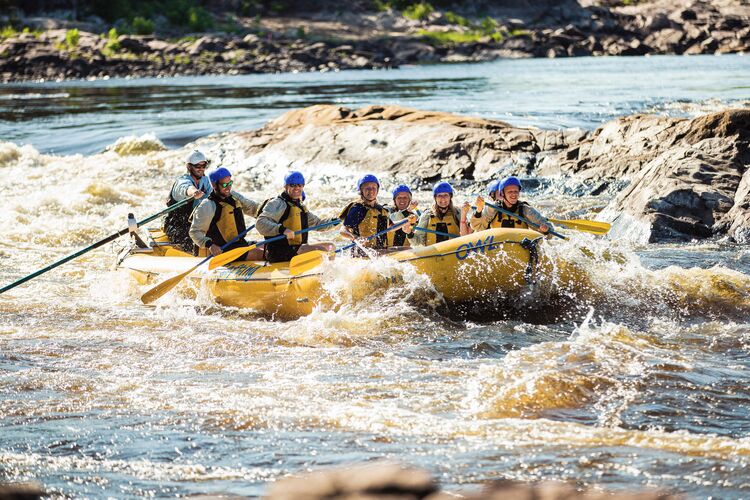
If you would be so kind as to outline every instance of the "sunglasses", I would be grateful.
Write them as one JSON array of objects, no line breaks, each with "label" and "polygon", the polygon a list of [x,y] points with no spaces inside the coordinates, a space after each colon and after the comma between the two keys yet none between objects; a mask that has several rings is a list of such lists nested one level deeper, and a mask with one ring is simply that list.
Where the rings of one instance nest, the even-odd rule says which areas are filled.
[{"label": "sunglasses", "polygon": [[218,183],[218,184],[221,188],[225,188],[230,187],[233,185],[233,180],[229,180],[231,181],[223,183]]},{"label": "sunglasses", "polygon": [[289,184],[288,186],[291,188],[303,188],[304,186],[304,184]]},{"label": "sunglasses", "polygon": [[203,169],[207,168],[207,162],[199,162],[201,163],[191,164],[191,165],[193,168],[198,169]]}]

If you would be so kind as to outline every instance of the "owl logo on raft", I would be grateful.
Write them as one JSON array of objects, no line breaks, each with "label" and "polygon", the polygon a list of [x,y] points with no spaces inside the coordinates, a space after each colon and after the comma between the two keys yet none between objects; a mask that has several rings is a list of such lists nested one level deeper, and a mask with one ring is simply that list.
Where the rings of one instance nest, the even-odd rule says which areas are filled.
[{"label": "owl logo on raft", "polygon": [[472,253],[482,253],[482,254],[496,250],[501,246],[503,242],[494,243],[494,236],[490,235],[483,240],[479,239],[475,243],[471,242],[460,245],[455,252],[458,260],[464,260],[469,257]]}]

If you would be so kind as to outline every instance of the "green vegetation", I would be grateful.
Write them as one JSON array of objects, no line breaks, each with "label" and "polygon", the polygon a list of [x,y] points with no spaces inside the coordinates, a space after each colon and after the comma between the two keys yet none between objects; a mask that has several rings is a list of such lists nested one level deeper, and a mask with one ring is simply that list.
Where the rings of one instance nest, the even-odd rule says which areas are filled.
[{"label": "green vegetation", "polygon": [[418,31],[418,35],[424,38],[430,43],[441,46],[481,42],[483,38],[489,37],[493,41],[498,42],[502,40],[503,36],[500,32],[496,32],[489,34],[476,30],[462,31],[450,30],[452,31],[430,31],[422,29]]},{"label": "green vegetation", "polygon": [[3,40],[14,36],[19,32],[12,26],[8,25],[0,29],[0,40]]},{"label": "green vegetation", "polygon": [[66,31],[65,42],[68,47],[72,49],[77,46],[80,39],[80,33],[78,29],[74,28]]},{"label": "green vegetation", "polygon": [[434,45],[449,45],[471,43],[476,43],[488,38],[495,42],[499,42],[508,36],[520,36],[528,34],[528,31],[522,30],[514,30],[510,33],[498,24],[496,20],[490,17],[486,17],[478,23],[473,23],[462,17],[449,12],[445,14],[447,20],[452,23],[468,28],[464,30],[436,31],[419,30],[418,34]]},{"label": "green vegetation", "polygon": [[134,34],[141,35],[146,35],[153,34],[155,30],[155,24],[152,20],[144,18],[140,16],[136,16],[132,22],[132,30]]},{"label": "green vegetation", "polygon": [[427,18],[430,14],[434,12],[434,8],[429,2],[421,1],[423,2],[416,3],[409,6],[402,11],[402,15],[407,18],[415,20],[422,20]]},{"label": "green vegetation", "polygon": [[465,18],[450,11],[446,11],[444,15],[446,20],[451,24],[458,25],[466,27],[470,27],[471,23]]},{"label": "green vegetation", "polygon": [[21,33],[26,34],[32,34],[35,38],[39,38],[43,31],[37,30],[32,30],[28,27],[23,27],[20,32],[12,25],[6,25],[0,29],[0,41],[9,38],[13,37]]},{"label": "green vegetation", "polygon": [[121,46],[118,40],[118,33],[115,28],[111,28],[108,33],[106,37],[107,41],[106,40],[105,46],[102,50],[102,54],[108,57],[112,57],[113,55],[121,50]]}]

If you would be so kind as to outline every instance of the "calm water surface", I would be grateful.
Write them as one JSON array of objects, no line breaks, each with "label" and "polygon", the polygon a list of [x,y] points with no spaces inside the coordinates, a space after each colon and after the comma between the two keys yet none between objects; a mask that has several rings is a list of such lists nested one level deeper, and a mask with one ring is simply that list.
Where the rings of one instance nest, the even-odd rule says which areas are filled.
[{"label": "calm water surface", "polygon": [[[490,300],[468,318],[444,312],[428,280],[406,269],[408,284],[358,298],[357,272],[389,269],[394,263],[338,261],[328,271],[325,284],[340,306],[296,321],[281,322],[217,305],[206,294],[171,293],[153,307],[141,306],[138,298],[146,289],[112,268],[119,245],[103,247],[0,296],[0,481],[36,481],[53,493],[74,497],[170,497],[195,494],[261,495],[270,481],[308,470],[387,458],[428,469],[449,492],[468,491],[491,479],[567,480],[614,489],[655,486],[697,498],[749,498],[750,484],[750,249],[717,242],[639,247],[578,233],[568,242],[548,242],[549,254],[574,265],[578,286],[564,287],[556,270],[523,295]],[[386,102],[501,119],[516,125],[593,128],[614,117],[643,111],[690,116],[750,101],[750,59],[738,56],[498,61],[479,65],[432,66],[389,71],[20,84],[0,87],[0,283],[5,284],[121,228],[129,211],[141,218],[159,211],[189,141],[211,133],[255,128],[287,109],[323,102],[355,107]],[[319,176],[319,165],[304,165],[312,208],[325,216],[349,201],[356,173],[341,165],[335,175]],[[277,179],[288,167],[282,160],[246,158],[228,135],[200,139],[201,148],[226,151],[228,162],[245,167],[237,176],[238,186],[255,186],[259,178]],[[539,189],[526,195],[551,215],[564,217],[572,206],[585,218],[608,200],[573,198]],[[122,137],[152,133],[171,149],[127,156],[103,149]],[[273,183],[250,193],[259,200],[276,193]],[[424,191],[416,197],[425,207],[430,196]]]}]

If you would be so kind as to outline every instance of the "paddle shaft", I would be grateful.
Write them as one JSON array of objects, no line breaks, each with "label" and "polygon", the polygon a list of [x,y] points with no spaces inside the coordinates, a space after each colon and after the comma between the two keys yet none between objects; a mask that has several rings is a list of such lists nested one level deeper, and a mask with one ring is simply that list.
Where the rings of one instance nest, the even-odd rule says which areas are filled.
[{"label": "paddle shaft", "polygon": [[415,226],[414,229],[417,230],[429,233],[435,234],[441,236],[445,236],[449,238],[455,238],[459,236],[457,235],[433,230],[426,228]]},{"label": "paddle shaft", "polygon": [[[32,279],[61,265],[105,244],[110,242],[128,233],[129,229],[125,228],[113,234],[57,261],[22,278],[0,289],[0,294]],[[193,198],[188,198],[171,206],[138,222],[137,225],[139,227],[194,200]]]},{"label": "paddle shaft", "polygon": [[[365,241],[372,239],[399,228],[409,222],[408,218],[400,222],[391,226],[388,228],[372,235],[364,238]],[[336,249],[335,253],[341,252],[357,245],[358,243],[354,242],[343,247]]]},{"label": "paddle shaft", "polygon": [[[299,230],[294,232],[294,235],[298,235],[310,231],[315,230],[332,225],[338,224],[341,221],[338,219],[334,219],[334,220],[311,227]],[[277,241],[288,237],[284,234],[264,240],[255,244],[256,247],[264,245],[271,242]]]},{"label": "paddle shaft", "polygon": [[[499,212],[503,213],[507,215],[515,218],[527,224],[531,227],[535,229],[539,229],[541,227],[539,225],[534,223],[520,215],[509,211],[502,208],[494,204],[489,203],[485,201],[485,205],[490,207],[494,209]],[[568,239],[565,236],[551,229],[547,232],[562,239]]]},{"label": "paddle shaft", "polygon": [[[234,253],[242,249],[238,248],[227,252],[227,256],[232,253],[229,257],[222,257],[222,254],[218,255],[215,260],[209,267],[211,269],[222,266],[227,263],[232,262],[238,258],[241,254],[235,256]],[[322,228],[331,225],[337,224],[340,222],[337,218],[331,221],[311,227],[299,230],[294,232],[295,235]],[[242,247],[247,251],[266,244],[270,242],[277,241],[287,237],[284,233],[275,237],[270,238],[246,247]]]}]

